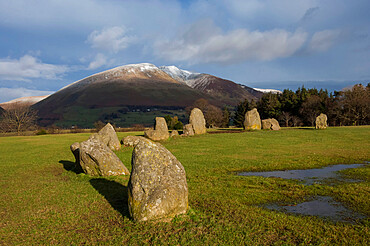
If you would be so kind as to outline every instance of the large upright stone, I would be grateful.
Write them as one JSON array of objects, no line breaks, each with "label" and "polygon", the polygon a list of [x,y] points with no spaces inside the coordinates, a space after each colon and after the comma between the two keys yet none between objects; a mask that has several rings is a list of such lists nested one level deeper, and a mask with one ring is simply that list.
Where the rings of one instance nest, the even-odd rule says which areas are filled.
[{"label": "large upright stone", "polygon": [[258,112],[256,108],[254,108],[246,113],[245,115],[244,128],[247,130],[260,130],[261,128],[261,120]]},{"label": "large upright stone", "polygon": [[194,134],[194,132],[192,124],[187,124],[183,126],[183,135],[186,136],[193,136]]},{"label": "large upright stone", "polygon": [[262,120],[262,129],[276,130],[280,130],[280,126],[278,121],[276,119],[272,118],[270,119],[268,119]]},{"label": "large upright stone", "polygon": [[121,175],[125,175],[130,174],[128,170],[121,161],[109,147],[105,144],[100,141],[100,138],[93,134],[89,139],[85,141],[80,143],[79,148],[79,159],[80,165],[84,172],[92,176],[104,176]]},{"label": "large upright stone", "polygon": [[316,117],[316,129],[326,129],[327,127],[327,115],[322,113],[320,115]]},{"label": "large upright stone", "polygon": [[204,116],[202,112],[199,108],[194,108],[191,112],[189,120],[189,124],[191,124],[192,125],[194,130],[194,134],[205,134],[206,132],[206,122]]},{"label": "large upright stone", "polygon": [[165,140],[169,138],[169,134],[167,124],[164,118],[162,117],[156,117],[156,121],[155,128],[154,130],[148,130],[144,132],[144,136],[152,140],[156,141]]},{"label": "large upright stone", "polygon": [[132,153],[132,169],[130,179],[128,185],[128,204],[130,215],[134,221],[144,221],[155,220],[166,221],[179,214],[186,213],[188,206],[188,192],[185,169],[172,153],[160,144],[146,139],[137,144]]},{"label": "large upright stone", "polygon": [[111,150],[119,150],[121,147],[120,142],[113,127],[110,123],[107,123],[98,133],[98,134],[100,137],[102,142],[108,146]]}]

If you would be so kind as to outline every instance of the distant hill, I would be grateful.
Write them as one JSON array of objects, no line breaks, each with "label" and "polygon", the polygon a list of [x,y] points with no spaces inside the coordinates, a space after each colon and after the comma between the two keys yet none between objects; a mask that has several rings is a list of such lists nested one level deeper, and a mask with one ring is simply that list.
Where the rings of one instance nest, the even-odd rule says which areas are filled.
[{"label": "distant hill", "polygon": [[45,95],[47,96],[37,96],[23,97],[19,98],[6,102],[0,104],[0,108],[1,107],[6,110],[7,109],[11,107],[16,104],[23,104],[30,105],[30,106],[44,99],[50,95]]},{"label": "distant hill", "polygon": [[197,100],[203,98],[218,106],[230,105],[234,106],[240,101],[246,99],[258,99],[262,93],[255,91],[254,95],[241,86],[231,81],[225,80],[211,75],[194,73],[179,69],[173,66],[159,68],[152,64],[144,63],[122,66],[96,74],[75,82],[61,89],[33,106],[39,113],[40,119],[39,123],[45,126],[53,124],[68,127],[72,125],[77,125],[83,127],[92,127],[93,123],[99,120],[112,122],[120,126],[128,126],[134,123],[151,124],[156,114],[177,114],[184,118],[184,108],[191,105]]}]

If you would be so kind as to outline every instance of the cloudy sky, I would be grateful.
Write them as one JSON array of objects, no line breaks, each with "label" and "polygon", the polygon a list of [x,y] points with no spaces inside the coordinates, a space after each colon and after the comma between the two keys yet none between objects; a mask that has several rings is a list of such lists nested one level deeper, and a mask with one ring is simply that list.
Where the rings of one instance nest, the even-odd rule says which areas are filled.
[{"label": "cloudy sky", "polygon": [[370,82],[370,0],[211,0],[0,0],[0,103],[22,96],[43,95],[56,91],[75,81],[95,73],[121,65],[146,62],[158,65],[175,65],[180,68],[192,71],[211,74],[253,87],[282,89],[287,88],[295,89],[303,84],[307,87],[325,88],[338,90],[357,82]]}]

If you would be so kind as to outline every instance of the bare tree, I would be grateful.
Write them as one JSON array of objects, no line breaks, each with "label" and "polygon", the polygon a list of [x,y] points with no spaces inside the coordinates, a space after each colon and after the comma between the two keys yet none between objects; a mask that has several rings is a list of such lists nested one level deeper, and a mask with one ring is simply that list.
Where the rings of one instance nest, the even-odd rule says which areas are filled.
[{"label": "bare tree", "polygon": [[292,117],[292,122],[294,127],[296,127],[300,125],[301,123],[301,122],[300,118],[294,115]]},{"label": "bare tree", "polygon": [[283,111],[280,116],[280,119],[285,122],[285,126],[288,127],[289,125],[289,123],[292,119],[292,115],[288,112]]},{"label": "bare tree", "polygon": [[370,87],[365,87],[359,84],[353,86],[350,90],[344,91],[342,99],[343,110],[343,114],[345,118],[349,123],[354,125],[367,124],[370,114]]},{"label": "bare tree", "polygon": [[7,108],[7,109],[2,115],[0,122],[0,127],[3,132],[15,132],[19,135],[24,131],[34,128],[36,125],[37,116],[37,112],[31,108],[29,104],[21,103],[16,103]]}]

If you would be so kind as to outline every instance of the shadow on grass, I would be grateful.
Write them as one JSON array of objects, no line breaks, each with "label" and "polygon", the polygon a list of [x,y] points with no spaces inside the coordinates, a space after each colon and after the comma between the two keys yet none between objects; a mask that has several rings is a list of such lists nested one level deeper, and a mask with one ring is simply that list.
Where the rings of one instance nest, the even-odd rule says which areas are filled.
[{"label": "shadow on grass", "polygon": [[70,171],[75,173],[78,174],[83,173],[83,171],[80,165],[79,165],[74,162],[69,161],[65,160],[60,160],[59,163],[61,163],[66,171]]},{"label": "shadow on grass", "polygon": [[128,199],[128,190],[127,186],[123,186],[123,185],[115,181],[105,180],[107,179],[101,178],[90,179],[90,184],[106,199],[115,210],[122,214],[123,217],[125,217],[129,218]]}]

